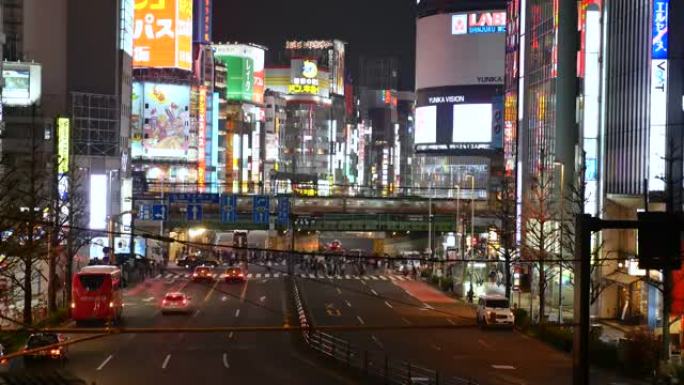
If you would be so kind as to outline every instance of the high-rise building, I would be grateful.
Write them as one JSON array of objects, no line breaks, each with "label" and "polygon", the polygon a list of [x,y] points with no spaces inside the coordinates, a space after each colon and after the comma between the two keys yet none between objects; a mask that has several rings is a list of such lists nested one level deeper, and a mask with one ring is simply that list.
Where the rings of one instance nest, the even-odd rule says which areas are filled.
[{"label": "high-rise building", "polygon": [[504,48],[506,25],[505,1],[421,1],[418,5],[416,48],[416,99],[414,140],[415,154],[412,160],[414,193],[439,197],[452,197],[459,190],[462,198],[488,199],[490,193],[495,187],[502,160],[502,151]]},{"label": "high-rise building", "polygon": [[348,114],[345,93],[345,44],[338,40],[313,40],[309,41],[287,41],[285,48],[285,62],[266,69],[266,86],[269,90],[279,93],[285,101],[286,120],[281,133],[279,168],[275,175],[277,180],[291,185],[293,190],[301,193],[330,194],[335,188],[345,188],[350,182],[354,183],[354,176],[348,172],[353,168],[346,163],[351,159],[347,156]]}]

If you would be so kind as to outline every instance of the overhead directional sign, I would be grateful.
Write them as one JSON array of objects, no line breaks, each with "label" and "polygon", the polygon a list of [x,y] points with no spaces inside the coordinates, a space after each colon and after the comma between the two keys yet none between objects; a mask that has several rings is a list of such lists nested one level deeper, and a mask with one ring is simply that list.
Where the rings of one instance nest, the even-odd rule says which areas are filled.
[{"label": "overhead directional sign", "polygon": [[202,219],[203,214],[202,205],[200,204],[188,204],[187,207],[186,217],[188,221],[201,221]]},{"label": "overhead directional sign", "polygon": [[139,213],[139,218],[142,220],[152,220],[152,206],[148,204],[141,204],[140,207]]},{"label": "overhead directional sign", "polygon": [[155,220],[159,220],[163,221],[167,220],[167,206],[163,204],[154,204],[152,207],[152,219]]},{"label": "overhead directional sign", "polygon": [[233,223],[237,221],[237,195],[222,195],[221,198],[220,210],[221,214],[221,223]]},{"label": "overhead directional sign", "polygon": [[212,193],[172,193],[168,195],[169,203],[214,203],[219,204],[219,195]]},{"label": "overhead directional sign", "polygon": [[264,224],[268,225],[269,221],[270,201],[268,196],[253,196],[253,223],[258,224]]},{"label": "overhead directional sign", "polygon": [[290,215],[290,201],[289,197],[285,196],[279,196],[278,199],[278,213],[277,220],[280,225],[289,225]]}]

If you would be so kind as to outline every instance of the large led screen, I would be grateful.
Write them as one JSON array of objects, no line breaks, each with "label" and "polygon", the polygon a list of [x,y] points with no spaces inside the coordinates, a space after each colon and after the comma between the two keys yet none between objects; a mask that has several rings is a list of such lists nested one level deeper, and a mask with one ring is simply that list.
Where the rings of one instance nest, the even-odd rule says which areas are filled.
[{"label": "large led screen", "polygon": [[505,56],[505,27],[501,25],[505,19],[505,13],[498,11],[479,11],[470,13],[440,14],[419,18],[417,22],[416,47],[416,89],[450,86],[488,84],[503,84]]},{"label": "large led screen", "polygon": [[420,152],[439,152],[455,155],[466,155],[475,151],[490,151],[499,149],[502,145],[502,128],[503,104],[500,95],[502,86],[462,86],[460,87],[446,87],[427,90],[418,90],[417,95],[417,105],[415,115],[415,151]]},{"label": "large led screen", "polygon": [[453,143],[489,143],[492,139],[492,103],[479,103],[477,104],[453,104]]},{"label": "large led screen", "polygon": [[[133,137],[132,156],[152,159],[172,159],[187,160],[190,122],[189,112],[190,98],[190,86],[153,83],[144,83],[133,88],[134,92],[132,124],[132,133]],[[136,125],[141,128],[136,145]]]},{"label": "large led screen", "polygon": [[436,143],[437,106],[425,106],[416,108],[416,117],[415,144]]},{"label": "large led screen", "polygon": [[185,70],[192,70],[192,46],[193,22],[192,17],[193,11],[192,0],[145,0],[135,2],[135,16],[133,34],[133,66],[137,68],[177,68]]},{"label": "large led screen", "polygon": [[3,62],[2,74],[4,85],[2,89],[2,104],[9,106],[27,106],[39,102],[41,95],[41,65],[33,63],[11,62]]}]

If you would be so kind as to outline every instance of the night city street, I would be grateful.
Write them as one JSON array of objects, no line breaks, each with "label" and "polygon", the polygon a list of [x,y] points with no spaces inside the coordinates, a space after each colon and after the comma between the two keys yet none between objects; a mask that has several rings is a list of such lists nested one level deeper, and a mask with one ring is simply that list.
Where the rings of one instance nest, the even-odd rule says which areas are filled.
[{"label": "night city street", "polygon": [[0,0],[0,385],[287,384],[458,385],[632,385],[684,383],[684,237],[684,22],[684,0],[327,0]]}]

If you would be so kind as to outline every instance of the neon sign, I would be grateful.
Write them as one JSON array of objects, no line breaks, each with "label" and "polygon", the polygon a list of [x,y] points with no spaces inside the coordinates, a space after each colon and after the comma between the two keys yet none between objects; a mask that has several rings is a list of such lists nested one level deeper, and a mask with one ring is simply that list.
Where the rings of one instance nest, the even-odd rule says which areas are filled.
[{"label": "neon sign", "polygon": [[669,0],[654,0],[653,3],[652,38],[652,59],[668,59],[668,40],[669,18]]}]

